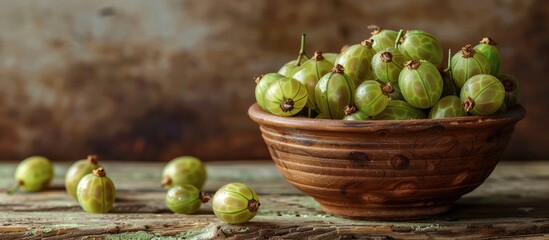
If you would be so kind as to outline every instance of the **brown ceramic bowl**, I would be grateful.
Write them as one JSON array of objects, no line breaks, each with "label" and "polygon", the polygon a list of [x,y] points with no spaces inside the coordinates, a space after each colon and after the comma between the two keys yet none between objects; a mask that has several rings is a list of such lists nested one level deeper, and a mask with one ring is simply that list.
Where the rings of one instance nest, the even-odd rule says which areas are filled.
[{"label": "brown ceramic bowl", "polygon": [[403,120],[377,121],[354,121],[314,119],[299,117],[280,117],[265,112],[255,103],[249,108],[248,113],[252,120],[259,124],[262,135],[267,145],[274,163],[288,182],[306,194],[318,201],[325,212],[341,216],[393,220],[429,217],[449,210],[456,200],[478,187],[492,172],[499,160],[510,138],[516,123],[525,116],[526,112],[522,106],[512,107],[508,112],[494,116],[480,117],[473,116],[444,119]]}]

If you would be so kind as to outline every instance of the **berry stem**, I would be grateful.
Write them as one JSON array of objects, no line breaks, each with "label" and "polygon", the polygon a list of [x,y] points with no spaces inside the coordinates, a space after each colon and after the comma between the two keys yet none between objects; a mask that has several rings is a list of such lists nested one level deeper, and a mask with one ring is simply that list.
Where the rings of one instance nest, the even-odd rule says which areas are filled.
[{"label": "berry stem", "polygon": [[400,44],[400,39],[402,38],[403,34],[403,29],[400,29],[398,33],[397,37],[395,41],[395,48],[398,49],[398,47]]},{"label": "berry stem", "polygon": [[211,197],[212,196],[204,192],[200,192],[199,197],[199,198],[202,203],[206,203],[210,201]]},{"label": "berry stem", "polygon": [[5,192],[9,195],[12,195],[18,191],[23,184],[24,184],[22,180],[18,180],[16,184],[15,184],[8,190]]},{"label": "berry stem", "polygon": [[301,42],[300,49],[297,60],[296,61],[296,65],[299,66],[301,65],[301,59],[305,56],[307,59],[308,57],[306,53],[305,53],[306,35],[307,34],[302,34],[301,37]]},{"label": "berry stem", "polygon": [[252,200],[249,200],[248,205],[248,210],[251,212],[256,212],[258,211],[261,204],[259,203],[260,202],[254,199],[250,199]]},{"label": "berry stem", "polygon": [[166,176],[161,180],[161,185],[165,187],[172,184],[172,179],[170,177]]},{"label": "berry stem", "polygon": [[100,167],[92,171],[94,176],[100,177],[104,177],[106,176],[106,172],[105,172],[103,167]]},{"label": "berry stem", "polygon": [[96,155],[88,155],[87,158],[87,162],[95,165],[96,164],[98,163],[98,156]]},{"label": "berry stem", "polygon": [[467,113],[468,112],[473,109],[475,104],[473,99],[469,97],[468,97],[464,100],[463,105],[464,109]]}]

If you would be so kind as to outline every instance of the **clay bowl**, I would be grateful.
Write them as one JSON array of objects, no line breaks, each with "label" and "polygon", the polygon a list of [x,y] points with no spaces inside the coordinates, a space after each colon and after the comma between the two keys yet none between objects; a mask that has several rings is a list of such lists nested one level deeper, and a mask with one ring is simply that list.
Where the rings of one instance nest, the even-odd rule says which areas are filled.
[{"label": "clay bowl", "polygon": [[249,108],[248,113],[252,120],[259,124],[263,138],[277,167],[287,181],[304,193],[313,197],[325,212],[341,216],[374,219],[397,220],[429,217],[449,210],[455,201],[465,194],[474,190],[490,175],[498,162],[510,138],[516,123],[525,116],[526,112],[522,106],[512,107],[508,112],[494,116],[480,117],[472,116],[437,120],[433,119],[377,121],[354,121],[314,119],[299,117],[280,117],[265,112],[255,103]]}]

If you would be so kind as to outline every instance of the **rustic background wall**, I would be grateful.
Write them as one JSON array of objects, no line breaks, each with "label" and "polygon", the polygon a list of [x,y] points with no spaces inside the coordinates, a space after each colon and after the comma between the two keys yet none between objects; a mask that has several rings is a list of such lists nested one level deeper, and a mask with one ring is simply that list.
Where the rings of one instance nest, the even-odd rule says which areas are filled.
[{"label": "rustic background wall", "polygon": [[177,155],[190,154],[209,160],[267,158],[268,154],[260,136],[258,128],[247,116],[247,108],[253,103],[254,75],[274,71],[297,54],[300,33],[308,33],[308,53],[318,49],[335,53],[345,44],[359,42],[371,36],[366,25],[375,24],[394,29],[423,29],[436,35],[445,47],[455,51],[467,43],[475,43],[485,36],[490,36],[498,42],[503,58],[503,71],[516,75],[524,85],[522,103],[528,110],[527,118],[520,122],[504,156],[505,159],[549,159],[547,125],[549,119],[545,104],[549,102],[547,76],[549,53],[549,2],[541,0],[457,1],[424,0],[412,1],[350,1],[344,0],[322,1],[190,1],[107,0],[85,1],[53,0],[0,1],[0,159],[19,159],[32,154],[40,154],[61,160],[79,159],[90,153],[97,153],[107,159],[167,160]]}]

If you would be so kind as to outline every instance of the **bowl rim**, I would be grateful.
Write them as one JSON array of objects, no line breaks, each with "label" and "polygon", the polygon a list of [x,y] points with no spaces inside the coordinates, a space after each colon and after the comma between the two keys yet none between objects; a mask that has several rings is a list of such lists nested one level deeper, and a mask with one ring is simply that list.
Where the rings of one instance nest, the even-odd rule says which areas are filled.
[{"label": "bowl rim", "polygon": [[265,125],[279,127],[293,128],[303,130],[343,131],[370,131],[373,129],[390,129],[429,128],[435,126],[441,126],[445,128],[463,128],[466,126],[475,127],[481,127],[487,125],[515,123],[524,118],[526,114],[526,109],[521,105],[516,105],[510,108],[506,112],[498,114],[485,116],[469,116],[439,119],[421,119],[399,120],[350,120],[328,119],[317,119],[298,116],[284,117],[265,112],[256,102],[248,108],[248,115],[252,120],[260,125]]}]

